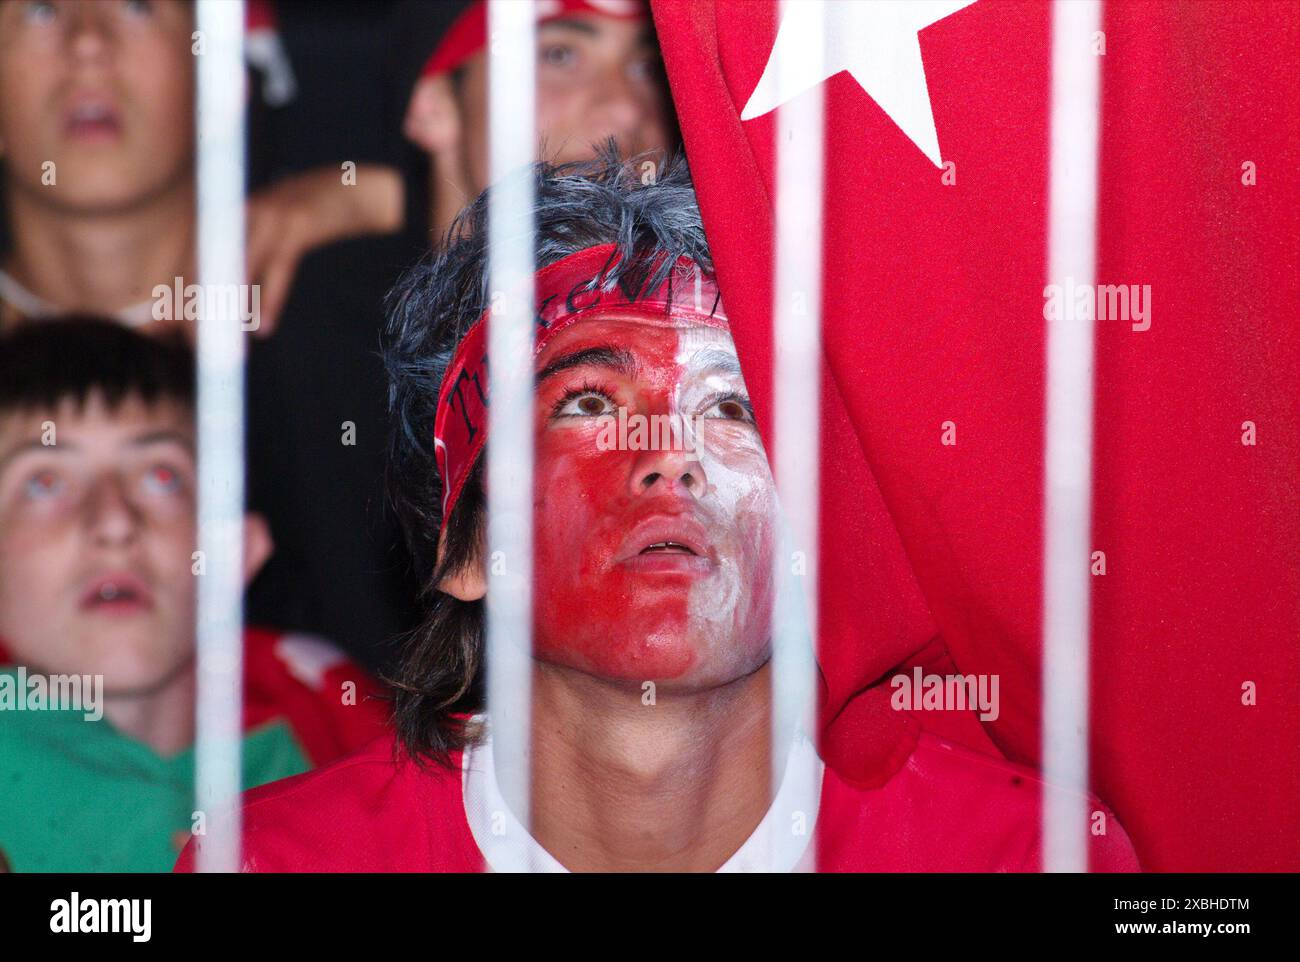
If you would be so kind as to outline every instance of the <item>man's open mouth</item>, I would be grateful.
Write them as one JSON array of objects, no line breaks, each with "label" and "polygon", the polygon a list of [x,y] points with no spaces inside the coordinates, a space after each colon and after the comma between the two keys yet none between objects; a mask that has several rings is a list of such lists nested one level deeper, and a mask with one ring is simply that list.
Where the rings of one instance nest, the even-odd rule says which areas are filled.
[{"label": "man's open mouth", "polygon": [[153,596],[149,586],[138,576],[124,572],[109,574],[93,578],[86,585],[80,597],[80,606],[83,610],[97,613],[120,614],[137,613],[153,607]]},{"label": "man's open mouth", "polygon": [[122,121],[119,111],[109,102],[96,98],[90,99],[79,99],[69,106],[65,113],[64,120],[66,133],[75,139],[94,140],[114,139],[121,135]]},{"label": "man's open mouth", "polygon": [[717,562],[706,527],[692,515],[684,513],[651,514],[634,525],[624,541],[616,556],[621,564],[643,573],[657,573],[696,576],[706,574],[716,568]]},{"label": "man's open mouth", "polygon": [[654,553],[682,553],[694,556],[698,553],[687,545],[672,541],[661,541],[647,546],[638,553],[644,555]]}]

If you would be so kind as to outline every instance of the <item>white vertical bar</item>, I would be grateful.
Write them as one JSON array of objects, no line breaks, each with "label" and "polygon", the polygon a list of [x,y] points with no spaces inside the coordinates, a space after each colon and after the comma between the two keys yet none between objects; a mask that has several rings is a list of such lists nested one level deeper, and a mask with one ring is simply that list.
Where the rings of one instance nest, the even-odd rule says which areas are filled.
[{"label": "white vertical bar", "polygon": [[[785,773],[792,731],[814,738],[815,649],[817,622],[821,348],[822,227],[824,131],[823,84],[792,97],[782,96],[777,112],[777,156],[773,330],[774,357],[772,403],[776,479],[784,524],[774,559],[773,668],[773,779],[792,779],[812,821],[819,789],[816,766]],[[782,31],[797,30],[801,37],[791,48],[808,52],[800,62],[787,57],[778,61],[780,91],[798,90],[803,74],[822,75],[811,59],[820,60],[825,49],[823,4],[781,0]],[[779,831],[789,836],[789,820],[780,819]]]},{"label": "white vertical bar", "polygon": [[[489,211],[489,268],[493,307],[489,322],[490,392],[487,443],[488,552],[493,563],[486,598],[487,700],[498,779],[520,825],[529,830],[532,612],[534,371],[533,366],[534,183],[529,168],[535,156],[535,13],[533,0],[489,0],[489,166],[491,189]],[[492,851],[483,853],[494,868],[507,871],[532,870],[524,838],[492,836]]]},{"label": "white vertical bar", "polygon": [[[215,299],[205,294],[198,330],[197,399],[199,488],[198,495],[199,543],[206,571],[198,580],[197,645],[196,805],[206,816],[207,835],[197,854],[199,871],[236,872],[240,862],[238,798],[241,785],[242,679],[242,535],[244,504],[244,346],[237,298]],[[242,57],[244,6],[242,0],[197,0],[196,24],[202,46],[196,51],[197,75],[198,280],[203,293],[244,282],[244,68]]]},{"label": "white vertical bar", "polygon": [[[1048,322],[1047,355],[1043,596],[1043,771],[1049,787],[1043,797],[1043,869],[1050,872],[1086,872],[1088,817],[1084,792],[1088,784],[1089,592],[1093,410],[1094,326],[1091,320],[1061,320]],[[1053,5],[1048,280],[1053,284],[1094,285],[1095,264],[1101,58],[1093,53],[1094,34],[1101,29],[1101,0],[1059,1]]]}]

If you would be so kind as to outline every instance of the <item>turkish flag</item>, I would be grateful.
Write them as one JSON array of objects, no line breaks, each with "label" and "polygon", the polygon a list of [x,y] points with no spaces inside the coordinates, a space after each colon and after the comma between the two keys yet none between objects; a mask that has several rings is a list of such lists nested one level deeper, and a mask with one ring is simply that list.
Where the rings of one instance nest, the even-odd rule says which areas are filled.
[{"label": "turkish flag", "polygon": [[[1095,46],[1102,76],[1096,284],[1123,285],[1135,298],[1129,318],[1096,320],[1093,516],[1091,583],[1091,788],[1116,811],[1148,870],[1300,869],[1300,341],[1300,84],[1300,24],[1291,0],[1208,2],[1106,2]],[[820,659],[825,676],[823,754],[859,784],[880,784],[909,754],[918,724],[970,743],[985,736],[1013,761],[1039,762],[1042,586],[1047,247],[1052,8],[1037,1],[827,4],[828,76],[804,78],[825,96]],[[797,37],[767,0],[653,0],[654,17],[727,311],[761,424],[770,441],[776,92],[764,75],[776,57],[800,58]],[[981,727],[972,714],[891,712],[887,677],[911,661],[1000,677],[1000,716]]]}]

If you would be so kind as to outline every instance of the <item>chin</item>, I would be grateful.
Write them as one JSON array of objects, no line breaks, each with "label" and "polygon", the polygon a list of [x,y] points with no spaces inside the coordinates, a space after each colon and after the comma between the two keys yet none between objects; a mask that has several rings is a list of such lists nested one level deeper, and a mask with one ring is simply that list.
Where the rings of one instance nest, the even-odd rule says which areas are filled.
[{"label": "chin", "polygon": [[771,650],[763,643],[752,650],[726,650],[706,638],[701,643],[701,633],[683,634],[678,624],[670,630],[611,640],[609,635],[593,637],[578,645],[553,646],[539,643],[536,653],[541,661],[578,670],[607,681],[641,685],[649,680],[664,691],[686,692],[719,687],[749,675],[769,659]]},{"label": "chin", "polygon": [[155,172],[143,179],[140,170],[151,170],[148,161],[120,161],[83,154],[62,163],[58,169],[60,186],[65,183],[64,168],[66,164],[68,188],[61,187],[61,204],[68,209],[89,212],[112,212],[132,209],[164,189],[174,177],[159,177]]},{"label": "chin", "polygon": [[61,207],[65,210],[86,214],[103,213],[111,213],[129,209],[136,204],[143,194],[139,191],[123,191],[119,185],[98,185],[94,183],[88,183],[60,198]]},{"label": "chin", "polygon": [[179,659],[169,662],[124,660],[106,667],[102,673],[104,680],[104,691],[107,696],[123,697],[155,692],[176,678],[177,674],[186,664],[189,659]]},{"label": "chin", "polygon": [[547,663],[580,671],[606,681],[641,684],[647,681],[660,682],[683,677],[692,672],[699,658],[693,646],[678,638],[651,635],[647,637],[613,639],[606,633],[586,639],[555,645],[538,638],[535,650],[536,659]]},{"label": "chin", "polygon": [[70,673],[103,675],[105,693],[112,695],[125,695],[153,691],[176,677],[177,673],[193,660],[193,649],[180,650],[160,647],[148,639],[159,637],[160,632],[149,632],[149,638],[142,638],[139,631],[127,631],[124,625],[121,631],[100,631],[92,638],[84,641],[64,660],[75,663],[63,669]]}]

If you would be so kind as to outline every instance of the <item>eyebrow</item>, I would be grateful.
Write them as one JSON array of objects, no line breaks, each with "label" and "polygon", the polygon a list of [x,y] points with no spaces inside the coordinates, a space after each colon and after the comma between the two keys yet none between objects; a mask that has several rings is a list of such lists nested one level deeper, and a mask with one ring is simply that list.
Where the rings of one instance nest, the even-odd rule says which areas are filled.
[{"label": "eyebrow", "polygon": [[195,456],[195,444],[192,438],[178,431],[159,430],[133,438],[127,443],[131,447],[138,448],[156,444],[169,443],[174,443],[182,447],[193,457]]},{"label": "eyebrow", "polygon": [[588,366],[603,367],[628,376],[634,376],[639,367],[635,358],[629,351],[603,345],[578,350],[558,357],[537,374],[535,384],[539,386],[551,376],[579,366]]},{"label": "eyebrow", "polygon": [[573,18],[557,18],[538,25],[538,34],[549,28],[558,28],[594,36],[601,32],[595,24],[583,19]]},{"label": "eyebrow", "polygon": [[[47,445],[38,440],[32,440],[18,445],[0,457],[0,474],[4,471],[11,462],[26,454],[36,452],[76,452],[80,448],[75,442],[62,442],[52,445]],[[131,439],[127,443],[127,447],[140,448],[158,444],[173,443],[183,447],[193,459],[195,455],[195,448],[193,440],[180,432],[163,430],[148,433]]]},{"label": "eyebrow", "polygon": [[716,348],[703,348],[692,355],[692,361],[707,370],[714,371],[726,375],[741,377],[742,373],[738,357],[734,353]]},{"label": "eyebrow", "polygon": [[[549,28],[557,28],[591,36],[598,36],[601,32],[601,28],[590,20],[579,18],[564,17],[546,21],[538,25],[538,35]],[[648,19],[637,38],[638,45],[651,47],[658,51],[659,45],[657,35],[652,24]]]},{"label": "eyebrow", "polygon": [[[46,445],[38,440],[33,440],[18,445],[11,449],[0,457],[0,474],[4,471],[10,463],[23,455],[33,451],[46,451],[59,450],[57,445]],[[63,444],[64,449],[76,449],[76,444]]]}]

